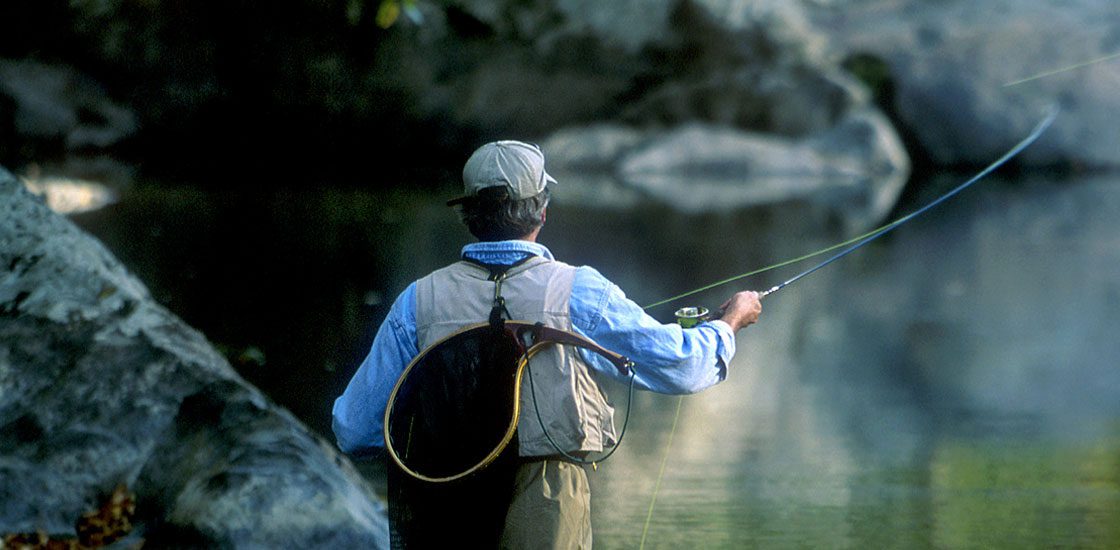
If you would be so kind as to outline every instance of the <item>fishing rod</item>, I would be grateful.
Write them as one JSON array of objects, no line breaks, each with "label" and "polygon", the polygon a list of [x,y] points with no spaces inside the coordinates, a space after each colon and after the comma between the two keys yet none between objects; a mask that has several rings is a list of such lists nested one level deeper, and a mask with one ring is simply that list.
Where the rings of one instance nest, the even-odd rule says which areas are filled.
[{"label": "fishing rod", "polygon": [[[1051,105],[1048,109],[1048,114],[1036,127],[1030,135],[982,171],[960,186],[915,212],[882,226],[850,239],[804,255],[726,278],[643,306],[647,310],[749,277],[801,262],[850,245],[856,245],[808,271],[812,272],[864,245],[864,241],[874,240],[881,233],[887,232],[919,215],[970,186],[997,169],[1028,146],[1038,139],[1058,114],[1057,106]],[[810,274],[806,272],[762,293],[768,295],[800,278]],[[707,310],[703,308],[690,308],[696,310],[705,310],[697,313],[697,323]],[[678,314],[678,320],[683,319]]]},{"label": "fishing rod", "polygon": [[[1053,122],[1059,111],[1055,105],[1051,105],[1046,115],[1036,126],[1030,134],[999,158],[967,181],[917,210],[894,221],[846,241],[794,258],[708,284],[644,306],[643,309],[648,310],[690,296],[752,276],[804,261],[845,247],[849,247],[820,263],[771,288],[760,293],[760,297],[766,297],[807,276],[860,248],[872,241],[906,223],[961,192],[999,168],[1037,140]],[[684,308],[677,312],[678,321],[688,321],[690,326],[704,319],[708,311],[704,308]],[[685,310],[691,310],[687,313],[682,314]]]},{"label": "fishing rod", "polygon": [[823,268],[886,234],[958,194],[974,184],[1004,164],[1038,139],[1051,124],[1058,114],[1057,106],[1051,106],[1043,120],[1039,122],[1029,135],[1001,157],[970,179],[919,209],[887,225],[849,247],[814,266],[771,288],[760,293],[759,298],[764,298],[781,290],[793,283]]}]

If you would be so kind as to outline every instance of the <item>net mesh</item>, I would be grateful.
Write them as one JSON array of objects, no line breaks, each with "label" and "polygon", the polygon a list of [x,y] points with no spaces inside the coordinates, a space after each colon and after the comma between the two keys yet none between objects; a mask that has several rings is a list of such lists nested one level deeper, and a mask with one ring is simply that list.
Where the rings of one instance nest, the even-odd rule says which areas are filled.
[{"label": "net mesh", "polygon": [[523,351],[510,330],[483,326],[463,332],[431,348],[414,363],[398,390],[388,418],[388,434],[400,460],[412,471],[431,478],[442,478],[460,474],[481,462],[500,445],[512,422],[515,399],[516,367]]}]

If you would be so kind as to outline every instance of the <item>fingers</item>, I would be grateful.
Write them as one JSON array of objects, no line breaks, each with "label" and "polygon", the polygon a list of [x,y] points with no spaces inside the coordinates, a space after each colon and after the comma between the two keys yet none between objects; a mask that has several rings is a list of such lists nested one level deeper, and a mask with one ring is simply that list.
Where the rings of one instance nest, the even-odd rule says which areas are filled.
[{"label": "fingers", "polygon": [[760,305],[761,300],[758,292],[746,290],[736,293],[729,302],[738,300],[745,304]]},{"label": "fingers", "polygon": [[757,322],[762,310],[761,301],[757,292],[753,291],[744,291],[744,298],[747,300],[749,311],[745,319],[747,325],[753,324]]},{"label": "fingers", "polygon": [[740,291],[731,296],[723,305],[723,311],[720,318],[726,322],[736,331],[757,321],[761,312],[761,303],[758,292],[752,291]]}]

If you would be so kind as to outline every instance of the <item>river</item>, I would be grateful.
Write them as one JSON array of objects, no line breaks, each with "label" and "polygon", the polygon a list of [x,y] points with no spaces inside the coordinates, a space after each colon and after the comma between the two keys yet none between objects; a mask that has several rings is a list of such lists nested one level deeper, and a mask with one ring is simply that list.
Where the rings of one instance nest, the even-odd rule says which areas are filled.
[{"label": "river", "polygon": [[[651,548],[817,548],[1120,547],[1120,179],[1120,175],[992,178],[893,234],[767,299],[761,322],[742,332],[727,382],[683,401],[677,429],[668,445],[678,398],[641,393],[635,401],[628,435],[620,452],[591,473],[596,547],[637,548],[664,456],[666,466],[644,543]],[[373,193],[352,187],[210,187],[141,183],[123,191],[117,204],[73,218],[107,244],[151,289],[157,299],[209,336],[245,376],[319,432],[329,434],[329,405],[351,376],[393,298],[408,282],[454,259],[469,236],[443,204],[456,190]],[[594,265],[642,304],[727,276],[808,252],[843,239],[842,224],[823,206],[796,202],[699,216],[682,215],[652,203],[615,211],[566,203],[560,186],[541,239],[565,262]],[[734,288],[766,288],[798,270],[793,266],[651,312],[664,319],[679,305],[717,306]],[[907,212],[965,177],[930,180],[902,209]],[[616,403],[624,407],[625,393],[615,386]]]}]

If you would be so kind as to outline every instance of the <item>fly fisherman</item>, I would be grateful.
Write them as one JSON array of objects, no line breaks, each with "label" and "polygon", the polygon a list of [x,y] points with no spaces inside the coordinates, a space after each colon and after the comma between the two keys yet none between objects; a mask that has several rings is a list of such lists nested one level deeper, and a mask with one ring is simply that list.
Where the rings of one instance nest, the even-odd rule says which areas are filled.
[{"label": "fly fisherman", "polygon": [[[500,266],[505,270],[501,293],[513,317],[576,333],[631,359],[636,366],[635,387],[667,395],[699,392],[724,380],[736,349],[735,332],[757,321],[762,310],[757,292],[737,292],[726,301],[721,318],[689,328],[657,322],[594,268],[570,266],[557,260],[537,239],[545,218],[553,179],[544,170],[544,156],[537,146],[515,141],[501,141],[483,145],[467,160],[463,172],[465,195],[448,203],[459,206],[461,219],[479,242],[464,246],[461,261],[436,271],[410,285],[398,296],[377,334],[368,355],[333,408],[333,430],[343,452],[366,455],[384,447],[383,423],[390,394],[407,365],[424,349],[466,325],[484,322],[490,313],[483,300],[466,300],[461,296],[489,296],[496,292],[484,266]],[[511,449],[515,449],[508,477],[486,473],[500,468],[492,465],[459,483],[402,485],[433,506],[454,503],[441,528],[410,526],[411,516],[394,515],[394,486],[405,482],[393,464],[389,463],[391,547],[424,548],[444,544],[460,547],[545,548],[591,548],[589,481],[584,467],[569,458],[603,450],[616,442],[612,408],[597,382],[603,376],[626,380],[612,365],[581,349],[579,353],[538,355],[532,366],[534,372],[560,373],[536,378],[533,402],[528,389],[521,392],[521,409],[540,411],[541,416],[522,414]]]}]

